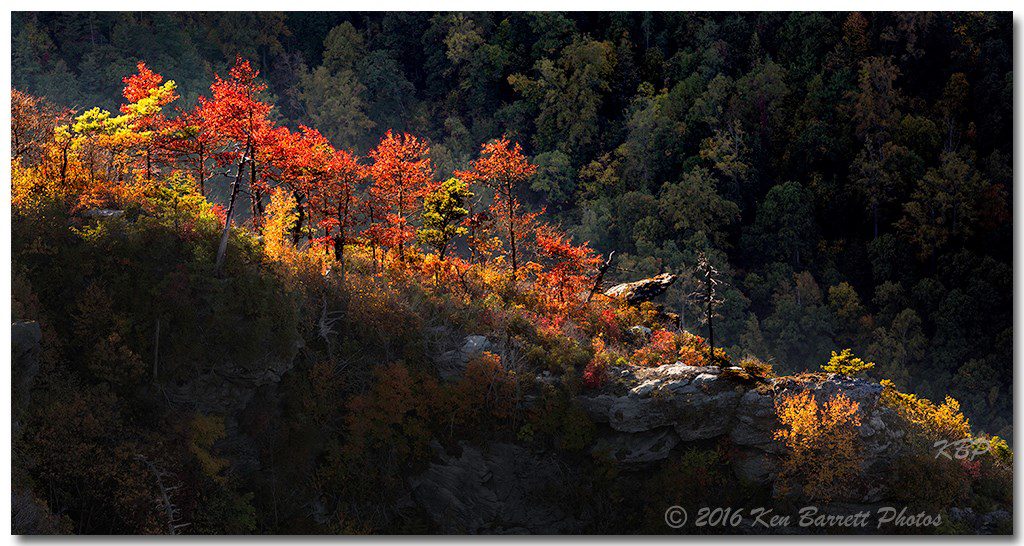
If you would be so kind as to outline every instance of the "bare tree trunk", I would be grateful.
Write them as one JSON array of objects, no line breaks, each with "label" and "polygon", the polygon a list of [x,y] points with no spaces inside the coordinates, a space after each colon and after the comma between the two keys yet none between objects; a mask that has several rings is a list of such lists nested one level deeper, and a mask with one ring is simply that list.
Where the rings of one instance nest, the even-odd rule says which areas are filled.
[{"label": "bare tree trunk", "polygon": [[231,185],[231,190],[228,209],[226,213],[225,224],[219,244],[215,264],[215,274],[219,276],[223,273],[223,269],[226,255],[232,218],[236,201],[240,186],[240,181],[246,161],[244,156],[238,163],[237,171]]},{"label": "bare tree trunk", "polygon": [[404,263],[405,258],[404,251],[404,238],[405,220],[403,203],[404,205],[404,193],[402,184],[399,184],[398,197],[398,218],[401,223],[400,226],[401,232],[399,236],[399,254],[400,262]]},{"label": "bare tree trunk", "polygon": [[205,198],[205,163],[204,144],[200,143],[198,154],[198,171],[200,191],[201,195]]},{"label": "bare tree trunk", "polygon": [[586,298],[586,303],[589,303],[596,292],[598,291],[606,273],[611,266],[615,251],[611,251],[606,260],[600,267],[594,283]]},{"label": "bare tree trunk", "polygon": [[250,183],[249,187],[250,191],[251,203],[252,222],[254,227],[258,227],[261,223],[263,215],[262,194],[258,188],[257,179],[257,169],[255,160],[250,159]]},{"label": "bare tree trunk", "polygon": [[707,301],[707,317],[709,332],[709,342],[710,356],[709,360],[711,364],[715,364],[714,341],[713,318],[713,295],[709,278],[708,282],[707,293],[708,294]]},{"label": "bare tree trunk", "polygon": [[62,150],[62,160],[60,172],[61,182],[62,187],[66,186],[67,173],[68,165],[68,148],[65,146]]},{"label": "bare tree trunk", "polygon": [[342,285],[344,286],[346,273],[345,262],[345,246],[346,242],[345,223],[347,220],[345,217],[347,205],[338,207],[338,216],[340,221],[338,234],[335,238],[335,256],[339,264],[339,272]]},{"label": "bare tree trunk", "polygon": [[872,207],[873,221],[873,238],[876,239],[878,238],[878,228],[879,218],[878,203],[873,203]]},{"label": "bare tree trunk", "polygon": [[292,192],[297,206],[298,217],[292,233],[293,244],[298,245],[301,238],[303,228],[305,221],[305,207],[302,202],[302,195],[298,192]]},{"label": "bare tree trunk", "polygon": [[509,239],[511,259],[512,277],[513,284],[516,280],[517,270],[517,251],[515,235],[514,220],[514,209],[512,200],[511,191],[509,191],[506,197],[508,202],[508,221]]}]

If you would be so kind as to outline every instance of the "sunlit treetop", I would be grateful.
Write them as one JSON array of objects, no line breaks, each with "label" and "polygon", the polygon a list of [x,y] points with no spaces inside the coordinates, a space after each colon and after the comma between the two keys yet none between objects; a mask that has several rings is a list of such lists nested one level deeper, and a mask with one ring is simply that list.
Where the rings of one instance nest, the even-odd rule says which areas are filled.
[{"label": "sunlit treetop", "polygon": [[148,100],[153,102],[156,107],[163,107],[177,99],[176,84],[172,79],[164,83],[162,75],[151,71],[145,63],[140,61],[137,65],[138,73],[127,76],[122,80],[125,85],[122,94],[129,104],[121,105],[121,113],[128,113],[132,104],[142,103]]},{"label": "sunlit treetop", "polygon": [[411,134],[396,134],[389,130],[376,148],[369,153],[374,162],[373,171],[379,178],[393,184],[409,185],[428,182],[432,174],[432,167],[429,155],[430,149],[426,142]]},{"label": "sunlit treetop", "polygon": [[526,180],[533,176],[537,170],[537,166],[530,163],[522,151],[521,145],[510,141],[505,136],[482,145],[480,158],[472,162],[472,171],[461,171],[456,175],[461,178],[471,180],[477,180],[502,187],[517,184]]},{"label": "sunlit treetop", "polygon": [[211,98],[199,97],[199,116],[204,124],[216,131],[238,142],[254,145],[257,138],[270,129],[269,115],[272,109],[272,104],[260,100],[259,96],[267,89],[267,85],[258,79],[259,72],[253,68],[248,61],[239,57],[226,79],[215,74],[211,90]]}]

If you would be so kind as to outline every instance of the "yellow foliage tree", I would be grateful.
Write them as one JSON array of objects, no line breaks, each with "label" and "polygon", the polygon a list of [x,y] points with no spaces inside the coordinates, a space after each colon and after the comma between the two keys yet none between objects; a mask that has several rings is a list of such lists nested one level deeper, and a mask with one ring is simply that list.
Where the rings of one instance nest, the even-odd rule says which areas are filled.
[{"label": "yellow foliage tree", "polygon": [[862,458],[858,432],[861,422],[858,414],[859,404],[840,394],[821,405],[809,390],[798,394],[783,396],[776,400],[776,414],[784,427],[774,432],[774,437],[787,447],[789,454],[783,462],[783,469],[780,477],[785,489],[792,483],[803,483],[803,494],[812,500],[827,501],[846,490],[858,475]]},{"label": "yellow foliage tree", "polygon": [[225,484],[227,479],[222,473],[229,464],[227,459],[216,456],[213,452],[215,443],[224,437],[226,433],[224,418],[220,416],[199,414],[192,419],[188,432],[189,438],[188,450],[197,458],[204,473],[218,483]]},{"label": "yellow foliage tree", "polygon": [[291,233],[298,219],[297,204],[291,193],[284,191],[276,191],[271,195],[271,200],[266,212],[266,219],[263,227],[264,249],[265,256],[271,261],[280,262],[292,262],[296,251],[291,241]]},{"label": "yellow foliage tree", "polygon": [[943,404],[937,405],[926,399],[920,398],[913,394],[909,394],[898,391],[890,380],[882,380],[883,391],[880,400],[885,405],[893,409],[916,430],[931,440],[943,440],[954,441],[969,437],[971,433],[971,428],[968,420],[960,411],[960,406],[958,401],[951,397],[947,396]]},{"label": "yellow foliage tree", "polygon": [[852,377],[868,371],[876,365],[872,362],[866,362],[859,358],[853,356],[851,349],[844,349],[839,353],[832,351],[830,361],[821,368],[828,373],[836,373]]}]

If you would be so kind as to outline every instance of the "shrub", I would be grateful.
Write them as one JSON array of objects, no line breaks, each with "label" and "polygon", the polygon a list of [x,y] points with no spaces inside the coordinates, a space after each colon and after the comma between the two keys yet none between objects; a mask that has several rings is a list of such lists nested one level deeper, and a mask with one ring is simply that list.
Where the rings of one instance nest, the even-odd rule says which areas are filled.
[{"label": "shrub", "polygon": [[593,358],[589,361],[583,372],[582,378],[584,387],[592,389],[602,388],[608,379],[608,370],[613,361],[614,355],[608,351],[605,342],[600,338],[595,338],[592,343],[594,354]]},{"label": "shrub", "polygon": [[451,433],[457,428],[460,433],[467,435],[484,430],[491,430],[511,417],[518,404],[520,388],[516,374],[505,369],[499,357],[488,351],[467,362],[467,367],[463,377],[453,385],[446,387],[447,396],[444,402],[443,414],[439,416],[442,420],[440,428]]},{"label": "shrub", "polygon": [[882,380],[883,391],[880,400],[882,404],[892,409],[917,432],[931,441],[942,440],[954,441],[969,437],[971,433],[969,421],[960,411],[958,401],[948,395],[943,404],[937,406],[932,402],[912,394],[903,393],[897,390],[890,380]]},{"label": "shrub", "polygon": [[[894,410],[909,428],[908,442],[910,447],[896,463],[896,479],[892,488],[900,499],[928,509],[938,510],[968,502],[977,510],[990,511],[997,505],[1012,502],[1010,488],[1005,484],[1012,483],[1012,452],[1006,442],[997,436],[989,437],[982,435],[973,439],[981,444],[950,446],[945,447],[948,457],[935,456],[943,442],[965,441],[973,437],[968,419],[960,412],[958,401],[947,396],[942,404],[937,405],[926,399],[898,391],[890,380],[883,380],[882,404]],[[974,450],[985,445],[987,441],[987,451],[983,454]]]},{"label": "shrub", "polygon": [[644,367],[655,367],[667,364],[671,364],[675,362],[678,356],[677,344],[675,335],[671,332],[667,330],[660,329],[652,332],[651,338],[648,344],[636,350],[631,357],[631,364]]},{"label": "shrub", "polygon": [[339,410],[338,400],[344,396],[345,381],[337,366],[333,362],[325,360],[318,360],[311,365],[305,377],[304,387],[301,391],[300,403],[304,413],[312,422],[322,426],[333,422],[335,415]]},{"label": "shrub", "polygon": [[848,489],[858,474],[862,458],[857,428],[862,424],[858,413],[859,404],[840,394],[821,405],[811,392],[804,391],[798,394],[781,396],[776,402],[776,413],[783,427],[774,433],[775,438],[782,441],[788,450],[788,456],[783,460],[782,484],[786,490],[792,482],[802,483],[802,492],[811,500],[827,501]]},{"label": "shrub", "polygon": [[356,501],[381,503],[390,500],[404,484],[403,475],[426,459],[429,454],[428,444],[433,436],[431,421],[435,419],[439,397],[439,387],[436,381],[424,373],[414,371],[399,362],[375,368],[371,386],[368,392],[351,397],[347,404],[348,413],[345,419],[346,436],[344,444],[329,451],[325,467],[321,471],[328,487],[337,493]]},{"label": "shrub", "polygon": [[220,484],[226,484],[227,480],[223,473],[229,464],[228,460],[214,454],[214,444],[225,437],[226,431],[224,417],[212,415],[196,415],[192,420],[188,430],[189,450],[197,459],[204,474]]},{"label": "shrub", "polygon": [[861,359],[853,356],[851,349],[844,349],[839,353],[832,351],[830,359],[828,363],[822,366],[823,370],[830,373],[836,373],[852,377],[866,372],[876,365],[871,362],[865,362]]},{"label": "shrub", "polygon": [[176,172],[167,177],[161,184],[151,186],[147,198],[143,204],[143,210],[158,224],[171,229],[184,240],[190,242],[218,236],[224,220],[219,216],[225,213],[222,206],[209,203],[198,190],[197,186],[191,179]]},{"label": "shrub", "polygon": [[775,377],[775,374],[772,365],[757,358],[752,356],[747,356],[739,361],[739,366],[752,377],[767,378]]},{"label": "shrub", "polygon": [[531,346],[525,352],[526,360],[533,369],[545,369],[554,374],[563,374],[571,373],[578,377],[579,370],[585,368],[593,357],[591,347],[567,336],[554,333],[541,332],[535,340],[530,340]]},{"label": "shrub", "polygon": [[727,480],[723,471],[724,461],[715,450],[690,449],[665,461],[657,471],[643,483],[644,515],[643,527],[645,531],[661,534],[665,532],[665,510],[671,506],[681,506],[687,509],[691,517],[695,516],[698,508],[705,506],[725,506],[729,505],[731,488],[725,487]]},{"label": "shrub", "polygon": [[53,513],[66,515],[77,524],[74,531],[85,534],[143,534],[164,532],[163,517],[153,501],[159,493],[151,474],[138,459],[139,454],[149,455],[149,442],[140,429],[132,428],[123,412],[126,406],[105,384],[91,386],[81,382],[66,379],[53,383],[50,391],[38,394],[33,409],[25,422],[25,431],[14,447],[15,457],[22,457],[28,473],[45,486],[41,490]]},{"label": "shrub", "polygon": [[140,357],[125,344],[118,333],[114,332],[98,340],[87,358],[87,368],[97,378],[115,385],[133,387],[142,379],[145,373],[145,367]]},{"label": "shrub", "polygon": [[993,436],[988,438],[989,444],[989,451],[996,459],[1002,463],[1009,465],[1012,463],[1013,453],[1006,441],[998,436]]},{"label": "shrub", "polygon": [[[662,329],[657,329],[652,332],[649,342],[632,353],[631,361],[635,366],[654,367],[679,362],[691,366],[705,366],[710,365],[709,346],[702,337],[685,331],[675,333]],[[724,349],[715,347],[716,362],[727,362],[728,358]]]},{"label": "shrub", "polygon": [[581,450],[591,443],[596,432],[596,426],[573,398],[563,390],[547,386],[542,391],[540,399],[528,410],[527,417],[528,423],[519,431],[523,436],[527,436],[538,444],[572,452]]},{"label": "shrub", "polygon": [[965,468],[961,465],[961,461],[935,457],[934,453],[927,451],[914,451],[899,457],[894,464],[894,479],[891,489],[896,500],[907,503],[916,508],[935,511],[944,509],[968,500],[970,491],[970,477]]},{"label": "shrub", "polygon": [[[709,347],[705,339],[698,335],[683,331],[677,335],[678,355],[678,360],[687,365],[694,366],[707,366],[712,364],[712,360],[709,357]],[[714,362],[720,363],[727,362],[728,358],[725,350],[720,347],[716,347],[714,351],[715,355]]]}]

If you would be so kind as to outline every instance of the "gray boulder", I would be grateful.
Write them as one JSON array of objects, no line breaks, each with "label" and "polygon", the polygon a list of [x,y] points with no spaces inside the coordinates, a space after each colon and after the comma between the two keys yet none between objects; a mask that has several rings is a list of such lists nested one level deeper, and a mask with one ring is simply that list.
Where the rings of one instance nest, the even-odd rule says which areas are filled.
[{"label": "gray boulder", "polygon": [[455,381],[462,377],[470,360],[484,352],[494,352],[495,346],[484,335],[470,335],[465,337],[462,344],[458,349],[447,351],[440,355],[437,364],[438,375],[443,381]]},{"label": "gray boulder", "polygon": [[97,218],[101,219],[122,217],[126,212],[123,210],[94,208],[86,210],[81,213],[81,216],[85,218]]},{"label": "gray boulder", "polygon": [[649,341],[653,333],[651,328],[641,325],[636,325],[629,328],[628,332],[634,339],[641,342]]}]

